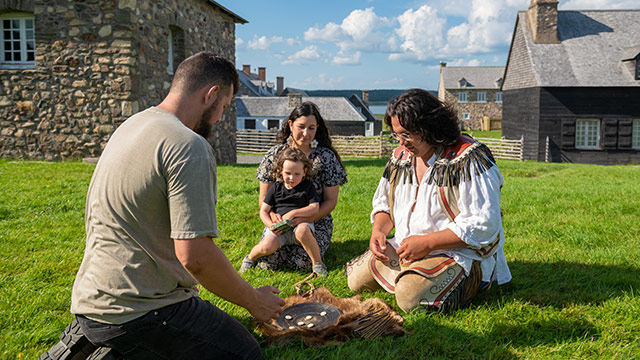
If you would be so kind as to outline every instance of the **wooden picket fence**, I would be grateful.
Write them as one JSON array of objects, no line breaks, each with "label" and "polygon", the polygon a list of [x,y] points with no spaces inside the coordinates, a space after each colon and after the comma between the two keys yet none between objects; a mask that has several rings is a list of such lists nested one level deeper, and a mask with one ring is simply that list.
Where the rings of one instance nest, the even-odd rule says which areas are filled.
[{"label": "wooden picket fence", "polygon": [[[391,137],[389,131],[382,131],[379,136],[366,137],[357,135],[349,136],[332,136],[332,141],[335,148],[342,157],[361,158],[385,158],[389,156],[394,148],[398,146],[398,142]],[[262,130],[241,129],[237,130],[236,148],[238,152],[255,153],[264,153],[275,144],[276,132]],[[491,150],[495,158],[523,160],[523,139],[517,140],[511,140],[488,138],[476,138],[480,141],[488,146]]]},{"label": "wooden picket fence", "polygon": [[518,140],[511,140],[491,138],[474,138],[477,140],[488,146],[492,153],[495,159],[510,159],[523,161],[523,150],[524,138],[522,137]]}]

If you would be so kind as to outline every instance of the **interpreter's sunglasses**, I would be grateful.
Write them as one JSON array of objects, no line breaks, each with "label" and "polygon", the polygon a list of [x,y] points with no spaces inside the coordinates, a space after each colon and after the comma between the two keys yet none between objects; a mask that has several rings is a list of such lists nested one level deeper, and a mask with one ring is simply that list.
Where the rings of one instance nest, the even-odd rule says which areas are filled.
[{"label": "interpreter's sunglasses", "polygon": [[405,141],[410,141],[411,139],[410,134],[408,133],[399,133],[391,132],[391,137],[398,141],[401,139]]}]

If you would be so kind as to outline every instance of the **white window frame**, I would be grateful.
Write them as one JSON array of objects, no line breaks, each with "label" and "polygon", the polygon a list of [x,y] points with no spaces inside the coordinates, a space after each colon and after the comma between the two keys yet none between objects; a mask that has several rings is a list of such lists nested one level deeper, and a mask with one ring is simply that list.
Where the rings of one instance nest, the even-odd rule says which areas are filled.
[{"label": "white window frame", "polygon": [[[0,15],[0,68],[5,69],[27,69],[36,67],[36,51],[35,28],[35,17],[33,14],[25,13],[6,13]],[[19,41],[20,47],[19,53],[21,60],[17,61],[13,60],[6,60],[6,53],[9,52],[13,53],[18,51],[9,50],[4,46],[12,41],[15,42]],[[12,31],[19,31],[19,36],[18,40],[10,39],[8,43],[5,42],[5,32],[9,32]],[[18,29],[5,30],[4,23],[6,21],[18,21]],[[28,57],[28,53],[32,53],[27,48],[27,44],[29,41],[33,47],[33,60],[26,60]],[[33,27],[29,29],[26,28],[26,24],[29,19]],[[27,31],[31,31],[32,37],[27,38]]]},{"label": "white window frame", "polygon": [[503,102],[502,98],[503,94],[502,92],[496,92],[496,103],[501,103]]},{"label": "white window frame", "polygon": [[173,33],[170,27],[169,26],[168,33],[168,66],[167,70],[168,74],[173,75],[174,73],[173,55],[174,57],[173,50]]},{"label": "white window frame", "polygon": [[576,122],[575,141],[575,145],[576,149],[601,149],[600,141],[601,135],[601,123],[600,119],[577,119]]},{"label": "white window frame", "polygon": [[483,92],[477,92],[477,102],[482,103],[486,103],[487,92],[485,91],[481,91]]},{"label": "white window frame", "polygon": [[633,119],[632,132],[632,148],[635,149],[640,149],[640,119]]},{"label": "white window frame", "polygon": [[462,115],[462,120],[470,120],[470,112],[463,112]]},{"label": "white window frame", "polygon": [[466,92],[459,92],[458,95],[458,102],[461,103],[466,103],[468,100],[468,93]]}]

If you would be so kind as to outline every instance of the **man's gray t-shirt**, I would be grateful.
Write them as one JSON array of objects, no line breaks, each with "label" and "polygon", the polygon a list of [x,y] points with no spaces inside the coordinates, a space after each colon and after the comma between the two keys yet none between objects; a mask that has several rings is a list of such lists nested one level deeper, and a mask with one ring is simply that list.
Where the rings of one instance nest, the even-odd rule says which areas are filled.
[{"label": "man's gray t-shirt", "polygon": [[217,237],[216,206],[216,163],[212,149],[205,139],[188,128],[173,114],[155,107],[132,116],[113,133],[97,164],[88,190],[85,213],[86,245],[84,257],[73,286],[71,312],[83,315],[93,320],[115,324],[120,324],[137,318],[152,310],[186,300],[196,294],[194,287],[196,281],[184,268],[175,255],[173,239],[191,239],[204,236]]}]

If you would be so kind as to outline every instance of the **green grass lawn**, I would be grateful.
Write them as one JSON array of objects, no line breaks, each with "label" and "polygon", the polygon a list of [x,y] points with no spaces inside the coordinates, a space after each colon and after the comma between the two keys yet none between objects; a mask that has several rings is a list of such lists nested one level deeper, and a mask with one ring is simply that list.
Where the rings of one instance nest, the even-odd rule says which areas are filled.
[{"label": "green grass lawn", "polygon": [[[354,340],[339,346],[311,349],[298,342],[285,348],[264,348],[266,359],[522,359],[617,359],[640,358],[640,170],[637,166],[600,166],[507,161],[498,162],[505,180],[502,195],[506,241],[505,250],[513,275],[512,282],[479,294],[470,307],[449,315],[415,313],[405,314],[405,326],[410,334],[403,337],[372,340]],[[75,163],[15,162],[0,159],[0,242],[3,252],[0,265],[0,359],[35,359],[57,341],[59,334],[73,317],[68,313],[72,283],[83,254],[84,242],[84,199],[94,165]],[[341,297],[353,296],[342,273],[344,263],[366,249],[370,232],[369,215],[371,199],[384,165],[384,160],[346,161],[349,182],[342,187],[335,217],[334,239],[325,259],[330,271],[329,277],[315,280],[316,286],[325,286]],[[221,165],[219,169],[218,220],[221,238],[215,240],[238,268],[243,257],[257,241],[262,228],[258,215],[256,165]],[[253,286],[276,285],[286,297],[296,292],[293,285],[306,276],[307,272],[251,270],[244,276]],[[200,294],[231,314],[253,330],[249,314],[243,309],[220,300],[205,290]],[[363,295],[380,297],[398,309],[391,295],[379,291]]]}]

